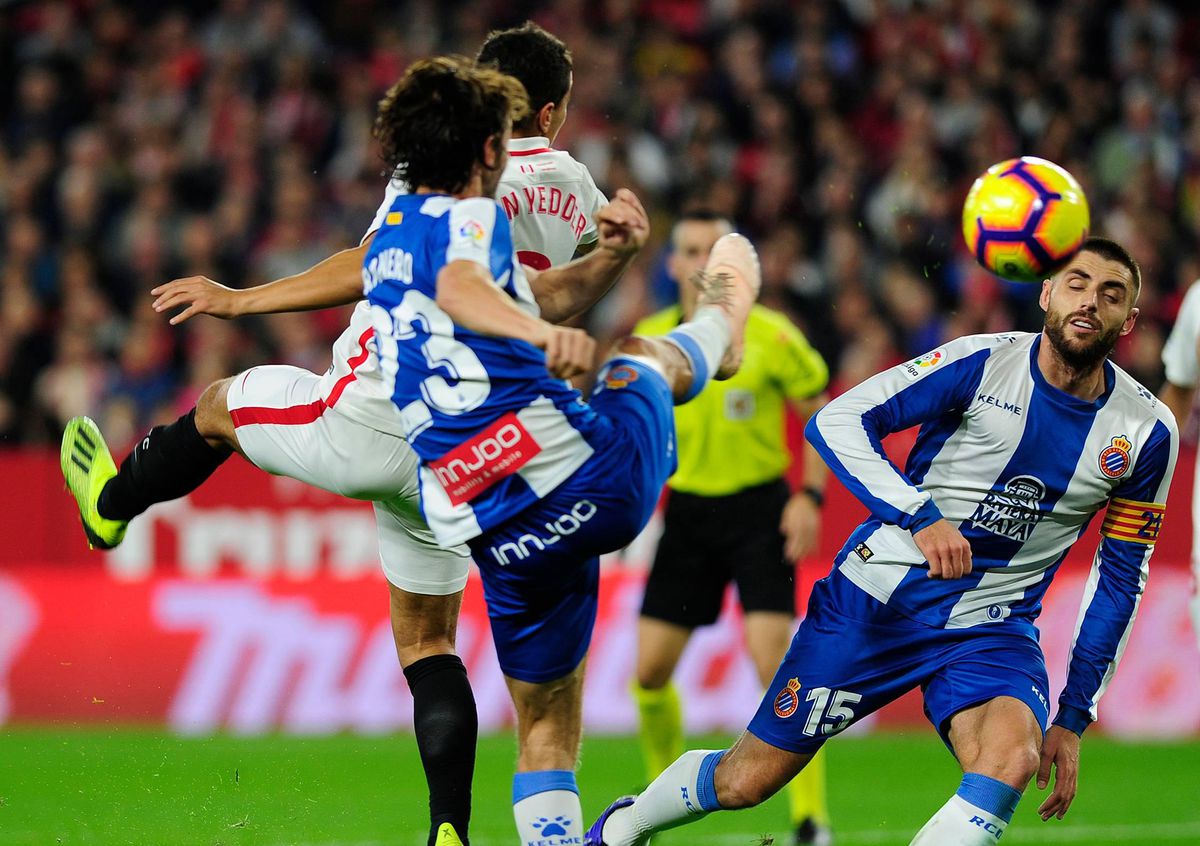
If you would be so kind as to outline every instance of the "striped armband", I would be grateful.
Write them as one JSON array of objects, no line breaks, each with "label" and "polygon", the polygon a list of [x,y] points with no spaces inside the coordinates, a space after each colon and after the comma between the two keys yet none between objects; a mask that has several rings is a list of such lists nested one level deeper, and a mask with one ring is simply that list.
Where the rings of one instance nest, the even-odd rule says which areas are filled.
[{"label": "striped armband", "polygon": [[1165,504],[1137,501],[1114,497],[1110,502],[1100,531],[1103,536],[1119,540],[1150,545],[1155,543],[1159,534],[1165,512]]}]

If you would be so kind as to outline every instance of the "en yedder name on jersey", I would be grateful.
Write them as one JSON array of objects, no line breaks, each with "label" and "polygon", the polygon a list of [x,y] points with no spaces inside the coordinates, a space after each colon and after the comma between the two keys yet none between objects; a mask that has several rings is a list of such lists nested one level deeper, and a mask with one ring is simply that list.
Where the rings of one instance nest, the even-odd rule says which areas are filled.
[{"label": "en yedder name on jersey", "polygon": [[581,237],[587,226],[587,218],[576,195],[553,186],[541,185],[533,185],[511,191],[498,197],[507,217],[511,221],[521,214],[540,215],[559,218],[570,225],[576,238]]}]

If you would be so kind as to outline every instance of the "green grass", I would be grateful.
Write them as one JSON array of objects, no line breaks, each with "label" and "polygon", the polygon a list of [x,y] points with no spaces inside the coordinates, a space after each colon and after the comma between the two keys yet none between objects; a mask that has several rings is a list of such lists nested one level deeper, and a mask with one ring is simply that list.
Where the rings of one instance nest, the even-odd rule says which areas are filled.
[{"label": "green grass", "polygon": [[[309,738],[183,738],[147,731],[96,732],[9,728],[0,733],[0,846],[99,844],[233,846],[297,844],[355,846],[423,844],[426,793],[414,743],[410,736]],[[1081,792],[1066,821],[1043,824],[1035,817],[1035,789],[1020,810],[1004,843],[1157,844],[1200,844],[1200,743],[1126,745],[1091,736],[1084,742]],[[829,746],[830,796],[840,844],[904,844],[955,788],[959,777],[952,761],[932,733],[840,739]],[[484,738],[479,746],[472,842],[478,846],[515,845],[509,797],[514,744],[508,736]],[[778,796],[761,809],[717,815],[654,840],[663,845],[753,846],[761,835],[774,835],[777,846],[789,845],[785,800]],[[587,822],[614,796],[637,788],[641,770],[636,744],[627,738],[595,738],[586,743],[579,777]],[[722,746],[726,739],[694,740],[693,746]]]}]

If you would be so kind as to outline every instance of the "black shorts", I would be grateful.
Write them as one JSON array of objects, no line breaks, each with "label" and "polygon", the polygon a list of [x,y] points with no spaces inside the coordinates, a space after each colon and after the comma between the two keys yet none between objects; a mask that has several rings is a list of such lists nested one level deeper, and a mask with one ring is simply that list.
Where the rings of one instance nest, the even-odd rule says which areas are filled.
[{"label": "black shorts", "polygon": [[664,518],[664,529],[647,583],[641,611],[642,615],[689,628],[713,624],[720,614],[725,590],[731,580],[735,581],[743,610],[795,613],[794,566],[784,558],[784,539],[779,530],[779,520],[790,493],[783,479],[717,498],[670,492]]}]

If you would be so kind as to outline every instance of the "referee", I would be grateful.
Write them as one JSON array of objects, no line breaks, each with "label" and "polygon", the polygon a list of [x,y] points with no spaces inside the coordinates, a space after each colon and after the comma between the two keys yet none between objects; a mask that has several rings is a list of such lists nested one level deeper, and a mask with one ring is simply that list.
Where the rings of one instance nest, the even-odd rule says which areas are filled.
[{"label": "referee", "polygon": [[[711,383],[694,400],[675,409],[679,469],[669,481],[664,530],[648,580],[639,621],[635,695],[639,712],[639,733],[649,781],[684,752],[681,703],[671,677],[694,629],[717,621],[727,585],[734,580],[743,606],[746,645],[765,690],[788,647],[795,619],[794,562],[811,551],[817,542],[826,471],[824,462],[806,445],[803,485],[792,495],[783,477],[792,459],[785,442],[785,414],[788,404],[806,419],[826,402],[827,365],[784,314],[756,304],[748,318],[743,366],[731,380]],[[685,213],[672,230],[668,272],[679,287],[680,303],[644,319],[634,330],[637,335],[664,335],[692,315],[698,292],[688,280],[704,266],[715,240],[734,229],[729,220],[708,211]],[[830,844],[823,752],[788,787],[796,844]]]}]

